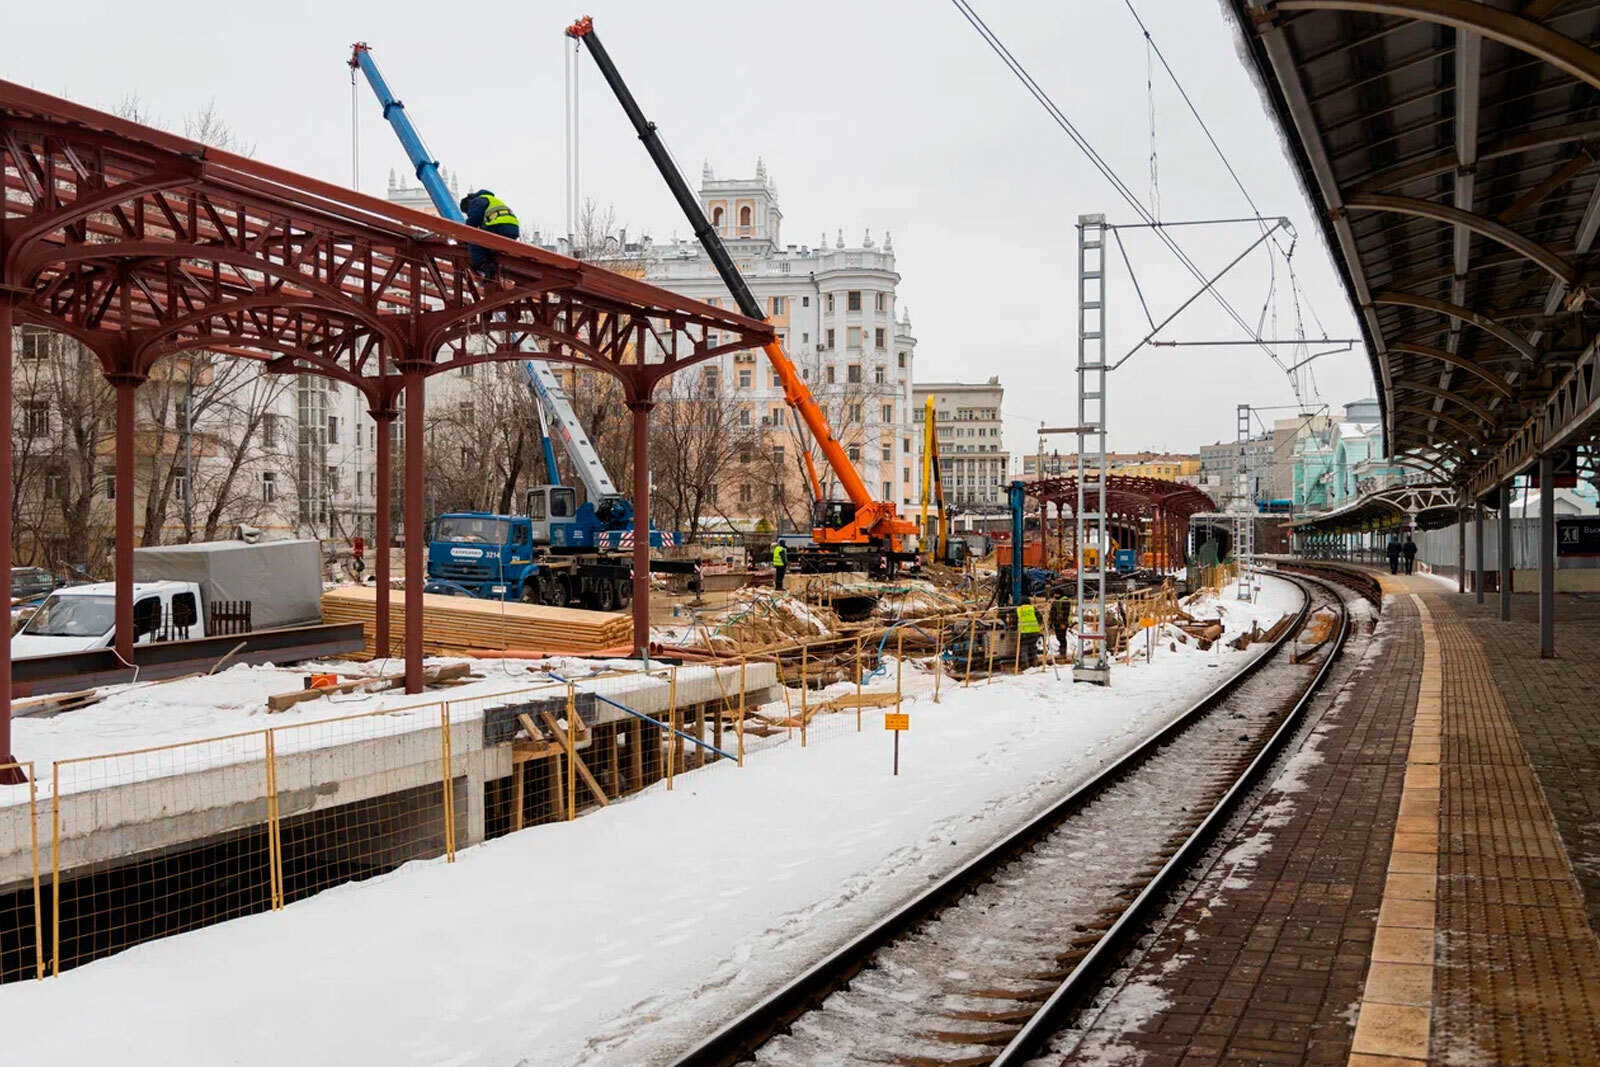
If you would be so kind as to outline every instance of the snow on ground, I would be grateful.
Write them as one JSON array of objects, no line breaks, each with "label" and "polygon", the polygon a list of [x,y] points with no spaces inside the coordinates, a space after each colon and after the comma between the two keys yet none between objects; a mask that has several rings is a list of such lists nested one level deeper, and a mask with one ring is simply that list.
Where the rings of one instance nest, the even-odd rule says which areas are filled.
[{"label": "snow on ground", "polygon": [[[546,825],[459,852],[456,864],[418,861],[384,877],[333,889],[274,914],[257,915],[151,943],[39,983],[17,983],[0,990],[0,1028],[14,1063],[165,1065],[173,1063],[283,1064],[634,1065],[663,1061],[1039,810],[1170,719],[1261,651],[1234,652],[1219,641],[1210,651],[1158,649],[1154,662],[1114,667],[1111,688],[1076,686],[1046,670],[914,703],[898,778],[890,775],[890,739],[873,711],[865,732],[833,731],[804,748],[786,743],[743,770],[725,763],[683,778],[670,796],[659,786],[575,822]],[[1300,603],[1294,587],[1269,576],[1258,604],[1219,600],[1230,635],[1258,620],[1264,627]]]}]

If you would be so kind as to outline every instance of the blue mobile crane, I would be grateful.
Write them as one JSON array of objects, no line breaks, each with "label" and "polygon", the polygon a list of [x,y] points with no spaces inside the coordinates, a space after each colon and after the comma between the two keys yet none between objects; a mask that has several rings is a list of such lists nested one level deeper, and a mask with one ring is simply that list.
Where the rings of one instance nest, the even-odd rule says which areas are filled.
[{"label": "blue mobile crane", "polygon": [[[444,514],[436,518],[428,544],[428,591],[558,605],[579,604],[605,611],[628,607],[632,597],[631,562],[634,510],[631,500],[618,492],[592,442],[588,439],[557,376],[547,362],[531,358],[520,365],[538,410],[547,483],[527,490],[523,516],[468,512]],[[393,95],[364,42],[353,45],[348,65],[364,74],[439,216],[460,223],[465,219],[401,101]],[[550,430],[552,422],[587,496],[579,505],[576,487],[561,485]],[[650,547],[672,546],[674,535],[650,528]],[[687,561],[653,561],[652,570],[674,571],[693,568]]]}]

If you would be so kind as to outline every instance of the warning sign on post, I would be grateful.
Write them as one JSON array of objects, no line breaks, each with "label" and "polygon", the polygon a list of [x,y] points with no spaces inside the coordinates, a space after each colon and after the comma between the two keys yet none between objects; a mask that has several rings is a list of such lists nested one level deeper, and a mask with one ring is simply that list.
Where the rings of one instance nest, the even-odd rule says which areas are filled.
[{"label": "warning sign on post", "polygon": [[905,731],[910,729],[909,713],[889,713],[884,716],[885,729],[892,731]]}]

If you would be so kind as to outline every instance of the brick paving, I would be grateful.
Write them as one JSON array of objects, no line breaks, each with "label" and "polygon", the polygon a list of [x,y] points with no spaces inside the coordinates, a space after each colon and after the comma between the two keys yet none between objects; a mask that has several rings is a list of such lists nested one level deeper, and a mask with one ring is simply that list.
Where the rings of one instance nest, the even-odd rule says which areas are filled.
[{"label": "brick paving", "polygon": [[[1428,579],[1385,577],[1385,620],[1372,647],[1352,646],[1339,681],[1340,699],[1323,712],[1313,739],[1323,762],[1300,771],[1301,791],[1268,796],[1235,838],[1235,846],[1186,901],[1067,1062],[1179,1065],[1310,1063],[1392,1067],[1423,1062],[1531,1064],[1600,1064],[1600,700],[1600,596],[1562,596],[1558,610],[1558,660],[1537,657],[1537,603],[1531,595],[1514,597],[1513,621],[1501,624],[1494,601],[1482,607]],[[1437,762],[1436,858],[1407,851],[1422,791],[1401,795],[1413,722],[1430,737],[1410,758]],[[1388,1055],[1351,1054],[1357,1018],[1373,1012],[1420,1004],[1424,1029]],[[1380,908],[1393,925],[1418,927],[1414,958],[1398,965],[1378,928]],[[1416,707],[1422,685],[1423,627],[1429,632],[1430,707],[1443,707],[1442,724],[1423,727]],[[1438,903],[1423,899],[1432,873]],[[1252,863],[1230,862],[1248,850]]]},{"label": "brick paving", "polygon": [[1421,640],[1416,609],[1408,597],[1390,597],[1375,641],[1358,640],[1348,648],[1331,692],[1340,693],[1314,728],[1321,761],[1300,768],[1301,791],[1267,797],[1238,836],[1255,855],[1245,864],[1231,851],[1185,902],[1136,970],[1129,986],[1148,990],[1139,1000],[1165,1004],[1142,1023],[1115,1009],[1098,1019],[1068,1062],[1139,1062],[1153,1067],[1225,1064],[1346,1064],[1350,1054],[1355,1011],[1366,977],[1397,822],[1413,714],[1420,680]]},{"label": "brick paving", "polygon": [[1561,595],[1557,608],[1557,658],[1543,661],[1538,657],[1537,598],[1532,595],[1513,595],[1512,620],[1501,623],[1495,598],[1480,607],[1473,597],[1442,596],[1461,625],[1479,640],[1551,810],[1582,890],[1590,925],[1600,933],[1600,661],[1600,594]]}]

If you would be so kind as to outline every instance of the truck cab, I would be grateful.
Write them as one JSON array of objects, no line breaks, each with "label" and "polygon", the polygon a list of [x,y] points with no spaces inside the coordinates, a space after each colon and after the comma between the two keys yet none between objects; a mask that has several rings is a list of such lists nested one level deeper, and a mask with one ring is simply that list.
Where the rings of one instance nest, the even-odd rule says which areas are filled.
[{"label": "truck cab", "polygon": [[[115,633],[115,596],[113,583],[99,583],[61,588],[50,594],[28,622],[12,637],[11,652],[15,659],[112,647]],[[202,596],[197,582],[162,581],[134,584],[134,644],[206,637]]]},{"label": "truck cab", "polygon": [[518,599],[524,579],[534,560],[535,524],[529,518],[481,513],[448,513],[435,520],[428,547],[428,579],[445,587],[440,591],[458,591],[477,597],[493,599]]}]

